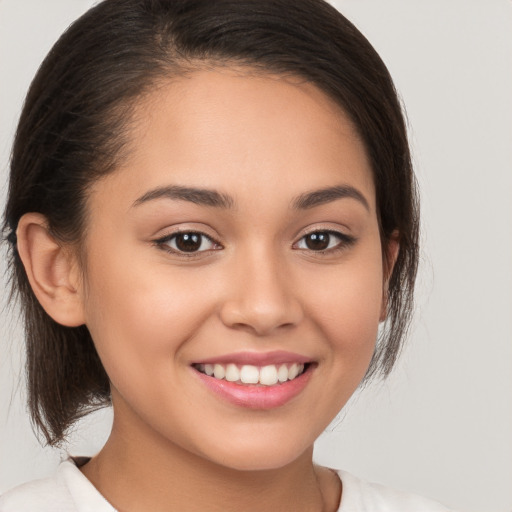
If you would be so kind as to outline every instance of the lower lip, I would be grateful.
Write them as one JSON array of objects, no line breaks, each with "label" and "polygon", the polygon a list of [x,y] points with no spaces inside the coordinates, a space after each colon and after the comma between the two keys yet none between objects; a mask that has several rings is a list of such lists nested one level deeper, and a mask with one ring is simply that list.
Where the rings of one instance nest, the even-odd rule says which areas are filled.
[{"label": "lower lip", "polygon": [[271,386],[239,384],[214,378],[206,375],[194,369],[193,370],[196,374],[207,387],[223,399],[237,406],[253,409],[271,409],[283,406],[290,401],[302,391],[309,381],[313,371],[312,363],[299,377],[289,381]]}]

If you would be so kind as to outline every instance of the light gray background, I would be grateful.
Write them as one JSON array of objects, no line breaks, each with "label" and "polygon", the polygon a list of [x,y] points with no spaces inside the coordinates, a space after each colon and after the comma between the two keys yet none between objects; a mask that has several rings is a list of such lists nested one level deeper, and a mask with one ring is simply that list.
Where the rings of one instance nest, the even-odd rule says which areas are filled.
[{"label": "light gray background", "polygon": [[[388,381],[359,395],[317,443],[316,458],[320,463],[349,470],[365,478],[424,494],[466,512],[510,512],[512,508],[512,32],[512,3],[507,0],[339,0],[333,3],[366,34],[388,65],[406,105],[411,127],[411,136],[423,202],[423,254],[418,297],[418,311],[409,346],[394,375]],[[66,26],[94,2],[87,0],[0,0],[0,204],[4,204],[9,149],[24,94],[40,61]],[[0,315],[0,491],[24,481],[52,473],[62,453],[41,448],[34,437],[24,409],[21,362],[21,329],[4,311]],[[108,410],[90,419],[75,432],[70,450],[77,455],[98,451],[108,431],[110,414]],[[5,278],[0,284],[4,305],[7,299]],[[4,258],[0,257],[0,274],[5,270]]]}]

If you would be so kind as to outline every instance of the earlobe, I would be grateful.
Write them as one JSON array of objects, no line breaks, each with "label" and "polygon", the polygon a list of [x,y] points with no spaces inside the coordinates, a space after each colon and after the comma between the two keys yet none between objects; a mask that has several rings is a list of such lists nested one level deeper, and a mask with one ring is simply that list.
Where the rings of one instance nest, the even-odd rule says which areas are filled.
[{"label": "earlobe", "polygon": [[70,248],[59,243],[49,232],[46,218],[40,213],[27,213],[21,217],[17,230],[17,248],[33,291],[44,310],[57,322],[68,327],[75,327],[84,324],[84,316],[82,296],[77,262]]},{"label": "earlobe", "polygon": [[383,280],[383,290],[381,312],[379,320],[382,322],[386,320],[388,312],[389,288],[389,282],[398,257],[400,247],[399,238],[399,233],[394,230],[387,244],[385,252],[383,255],[383,267],[384,271]]}]

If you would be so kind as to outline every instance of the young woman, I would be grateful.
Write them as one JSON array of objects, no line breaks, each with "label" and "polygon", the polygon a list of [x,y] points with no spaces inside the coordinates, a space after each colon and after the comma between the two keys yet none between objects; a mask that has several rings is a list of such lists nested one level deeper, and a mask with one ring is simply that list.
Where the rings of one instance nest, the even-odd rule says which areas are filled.
[{"label": "young woman", "polygon": [[29,403],[32,417],[50,445],[60,444],[76,420],[96,408],[112,404],[115,415],[111,434],[104,448],[93,458],[65,460],[53,478],[26,484],[0,497],[0,511],[252,511],[265,509],[303,511],[447,511],[431,501],[360,481],[347,473],[312,464],[313,443],[364,380],[388,375],[398,355],[409,320],[418,256],[418,207],[403,117],[389,73],[371,45],[343,16],[322,0],[104,0],[74,23],[52,49],[33,82],[22,113],[14,146],[4,228],[11,252],[14,292],[20,296],[26,324]]}]

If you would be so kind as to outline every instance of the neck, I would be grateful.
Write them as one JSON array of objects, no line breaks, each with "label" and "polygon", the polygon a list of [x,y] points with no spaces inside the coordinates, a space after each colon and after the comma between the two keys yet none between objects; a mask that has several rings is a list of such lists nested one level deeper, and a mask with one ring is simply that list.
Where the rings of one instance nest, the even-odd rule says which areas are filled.
[{"label": "neck", "polygon": [[173,511],[194,512],[239,511],[284,510],[329,512],[337,510],[340,494],[340,483],[335,474],[322,468],[315,467],[312,461],[312,446],[291,463],[279,468],[253,471],[241,471],[217,464],[180,447],[155,433],[141,435],[131,428],[127,429],[115,421],[110,437],[102,451],[82,468],[82,472],[114,507],[121,512],[134,512],[151,510],[155,512],[169,512]]}]

